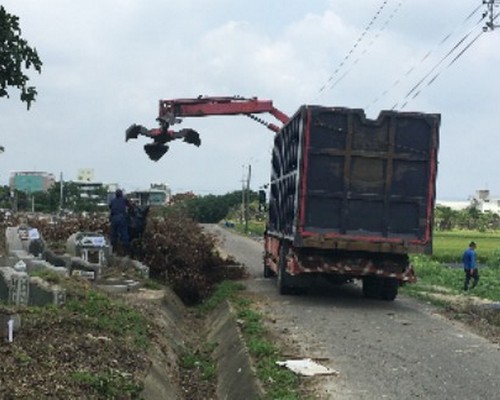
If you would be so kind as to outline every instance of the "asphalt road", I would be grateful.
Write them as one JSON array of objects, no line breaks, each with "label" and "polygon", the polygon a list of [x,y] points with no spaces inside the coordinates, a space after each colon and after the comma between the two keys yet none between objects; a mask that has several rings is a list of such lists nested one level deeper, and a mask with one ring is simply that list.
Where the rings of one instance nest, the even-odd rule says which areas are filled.
[{"label": "asphalt road", "polygon": [[290,346],[289,357],[310,357],[339,372],[337,376],[330,375],[311,378],[306,378],[307,384],[316,388],[317,399],[355,400],[372,399],[482,399],[500,399],[500,347],[471,332],[463,325],[446,319],[439,315],[431,305],[400,295],[393,303],[364,299],[359,285],[328,286],[319,282],[314,292],[298,296],[280,296],[277,291],[275,278],[265,279],[262,274],[262,245],[255,241],[232,233],[218,226],[210,225],[205,228],[218,236],[222,249],[234,256],[237,261],[247,266],[252,277],[246,282],[249,291],[257,300],[271,333]]}]

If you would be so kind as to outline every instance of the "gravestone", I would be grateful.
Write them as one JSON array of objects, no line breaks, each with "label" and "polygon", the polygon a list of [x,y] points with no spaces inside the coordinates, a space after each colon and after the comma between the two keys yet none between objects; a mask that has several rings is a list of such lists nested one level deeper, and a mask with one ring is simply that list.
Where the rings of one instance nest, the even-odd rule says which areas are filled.
[{"label": "gravestone", "polygon": [[110,247],[108,241],[102,234],[91,232],[77,232],[69,237],[66,244],[66,253],[74,257],[78,257],[88,263],[102,266],[107,265],[110,254]]}]

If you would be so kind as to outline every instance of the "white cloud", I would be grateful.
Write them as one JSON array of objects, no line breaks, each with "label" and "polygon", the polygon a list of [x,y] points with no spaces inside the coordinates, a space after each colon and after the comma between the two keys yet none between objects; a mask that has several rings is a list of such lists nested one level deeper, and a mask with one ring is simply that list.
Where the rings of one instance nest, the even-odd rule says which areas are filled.
[{"label": "white cloud", "polygon": [[[150,182],[167,182],[176,190],[222,193],[241,187],[242,165],[252,164],[255,188],[268,181],[272,132],[245,117],[186,118],[180,127],[191,127],[202,132],[201,148],[175,142],[165,157],[157,163],[151,162],[141,149],[146,139],[124,143],[124,131],[132,122],[154,127],[159,99],[213,95],[257,96],[273,100],[276,107],[292,115],[301,104],[308,103],[366,108],[371,117],[401,101],[410,90],[466,32],[474,27],[482,9],[466,24],[463,19],[481,3],[463,0],[453,2],[453,8],[445,0],[389,1],[369,31],[364,30],[381,5],[380,0],[367,0],[361,3],[350,0],[295,2],[280,1],[243,3],[226,0],[148,1],[131,0],[119,1],[5,0],[4,5],[8,11],[19,16],[23,34],[32,46],[37,48],[44,63],[41,75],[29,73],[40,95],[28,113],[13,89],[10,99],[0,99],[0,141],[7,149],[0,157],[0,180],[7,183],[9,170],[38,169],[74,178],[79,168],[94,168],[97,179],[119,183],[129,189],[148,186]],[[463,199],[485,184],[494,193],[500,194],[500,179],[496,173],[499,81],[496,70],[499,60],[499,29],[484,34],[456,63],[442,71],[437,79],[408,104],[407,110],[442,113],[442,121],[438,197]],[[331,78],[330,84],[342,77],[333,89],[319,90]],[[455,33],[445,45],[437,45],[450,32]],[[432,57],[421,63],[422,57],[433,48]],[[347,55],[345,64],[335,73]],[[405,75],[414,66],[413,74]],[[261,116],[276,123],[272,117]]]}]

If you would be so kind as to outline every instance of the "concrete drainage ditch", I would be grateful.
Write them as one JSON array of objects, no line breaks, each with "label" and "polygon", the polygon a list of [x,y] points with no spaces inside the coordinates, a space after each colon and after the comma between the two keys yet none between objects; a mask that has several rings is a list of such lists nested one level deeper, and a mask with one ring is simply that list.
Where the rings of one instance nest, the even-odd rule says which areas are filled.
[{"label": "concrete drainage ditch", "polygon": [[[251,363],[251,359],[240,333],[235,317],[228,304],[224,302],[217,307],[206,319],[208,322],[206,338],[200,338],[216,344],[212,356],[216,366],[217,376],[216,399],[246,399],[250,400],[263,398],[263,391]],[[162,302],[162,306],[158,311],[155,321],[163,328],[162,342],[156,344],[151,353],[151,367],[144,382],[143,399],[154,400],[180,400],[185,398],[180,387],[176,386],[175,377],[175,370],[180,364],[180,359],[186,350],[185,331],[186,309],[178,298],[168,290],[166,290]]]}]

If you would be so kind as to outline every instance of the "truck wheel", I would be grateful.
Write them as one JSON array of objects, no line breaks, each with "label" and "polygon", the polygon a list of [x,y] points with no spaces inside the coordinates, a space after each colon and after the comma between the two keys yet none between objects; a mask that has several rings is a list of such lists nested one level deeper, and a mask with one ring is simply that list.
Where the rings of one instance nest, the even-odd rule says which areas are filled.
[{"label": "truck wheel", "polygon": [[265,259],[264,261],[264,265],[263,274],[264,278],[269,278],[275,276],[275,272],[267,265]]},{"label": "truck wheel", "polygon": [[385,278],[383,283],[382,298],[383,300],[390,301],[394,301],[398,294],[399,282],[397,279],[393,278]]},{"label": "truck wheel", "polygon": [[286,257],[288,253],[288,245],[283,244],[280,249],[279,260],[277,279],[278,292],[282,295],[287,295],[292,293],[292,290],[287,281],[288,275],[286,271],[286,263],[287,265]]},{"label": "truck wheel", "polygon": [[383,278],[378,277],[374,276],[364,276],[362,282],[362,287],[363,293],[366,298],[380,299],[382,297],[382,293],[384,286],[384,282]]}]

